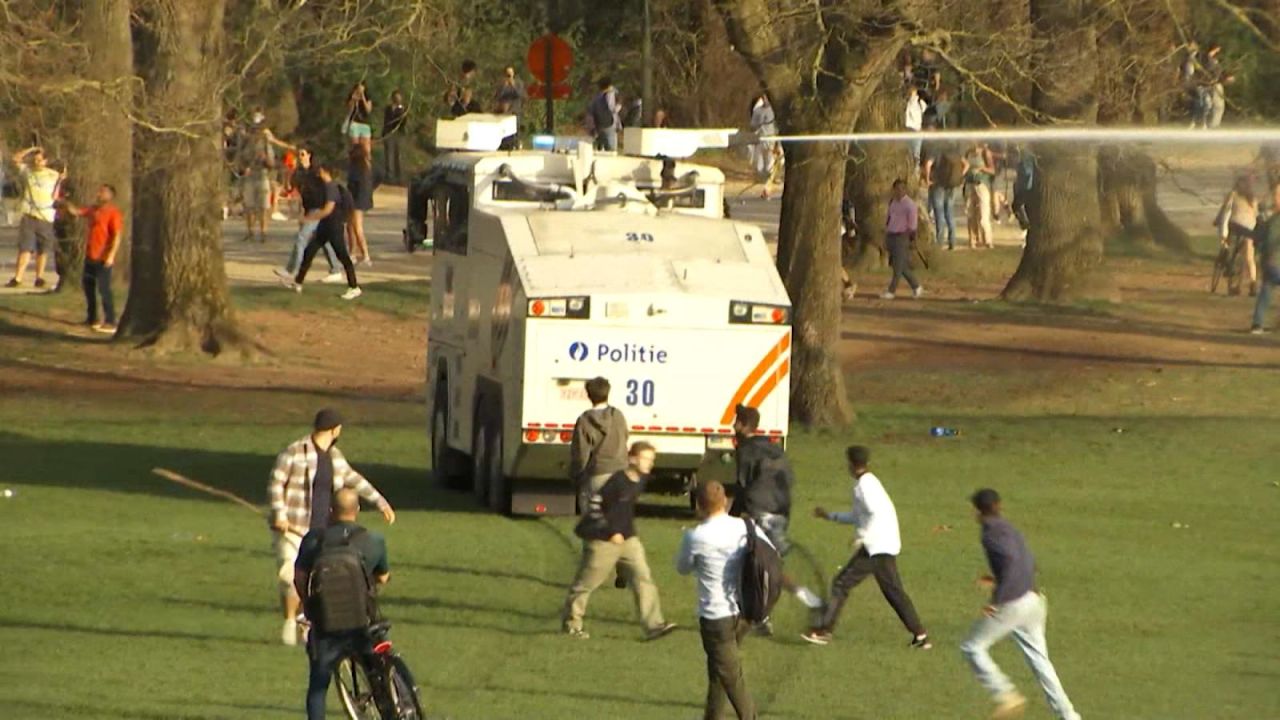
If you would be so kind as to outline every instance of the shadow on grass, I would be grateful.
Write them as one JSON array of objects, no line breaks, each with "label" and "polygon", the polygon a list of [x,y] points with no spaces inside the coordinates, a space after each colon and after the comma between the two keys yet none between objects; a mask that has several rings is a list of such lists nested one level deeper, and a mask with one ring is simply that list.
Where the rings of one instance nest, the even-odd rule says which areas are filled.
[{"label": "shadow on grass", "polygon": [[[845,315],[871,313],[881,317],[908,320],[927,320],[957,323],[976,322],[987,325],[1058,328],[1129,335],[1143,335],[1159,338],[1230,345],[1252,348],[1265,347],[1267,343],[1240,330],[1203,331],[1125,318],[1113,313],[1114,305],[1107,303],[1067,306],[989,301],[976,305],[966,301],[931,300],[925,309],[906,309],[883,306],[867,309],[845,306]],[[1274,368],[1278,366],[1244,363],[1208,363],[1196,361],[1151,358],[1139,360],[1116,356],[1052,351],[1040,351],[1011,347],[974,344],[958,346],[991,351],[1039,354],[1075,359],[1205,366],[1250,367]],[[844,333],[843,339],[899,339],[892,336]],[[945,341],[919,340],[934,344],[949,344]],[[903,341],[909,342],[920,339],[902,337]]]},{"label": "shadow on grass", "polygon": [[89,332],[87,328],[76,323],[59,321],[46,317],[40,317],[41,322],[58,322],[57,328],[39,328],[14,323],[7,319],[0,317],[0,338],[8,338],[38,340],[45,342],[55,342],[78,345],[103,343],[109,341],[109,336],[101,334],[92,335],[80,334]]},{"label": "shadow on grass", "polygon": [[[219,489],[231,492],[255,504],[265,505],[268,478],[276,458],[269,455],[92,442],[53,442],[9,432],[0,432],[0,457],[5,457],[6,479],[14,483],[36,486],[92,489],[141,494],[197,502],[227,502],[160,478],[151,472],[153,468],[165,468]],[[429,472],[422,468],[360,463],[355,466],[369,478],[397,509],[472,513],[482,511],[468,495],[447,490],[432,480]]]},{"label": "shadow on grass", "polygon": [[53,623],[0,618],[0,627],[18,630],[29,630],[60,633],[75,633],[124,638],[218,642],[254,646],[266,646],[275,644],[267,639],[254,639],[242,637],[196,633],[163,629],[136,629],[96,627],[72,624],[65,622]]}]

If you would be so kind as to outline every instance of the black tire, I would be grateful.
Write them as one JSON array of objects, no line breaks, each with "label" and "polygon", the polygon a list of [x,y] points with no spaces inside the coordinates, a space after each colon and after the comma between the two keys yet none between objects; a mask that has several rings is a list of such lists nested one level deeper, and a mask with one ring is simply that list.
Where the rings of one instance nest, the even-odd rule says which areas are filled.
[{"label": "black tire", "polygon": [[341,660],[334,671],[333,680],[343,709],[350,720],[381,720],[374,694],[364,666],[353,657],[348,657]]},{"label": "black tire", "polygon": [[397,714],[395,720],[425,720],[425,715],[421,703],[418,688],[405,662],[397,656],[391,659],[389,672],[388,685]]},{"label": "black tire", "polygon": [[504,456],[504,441],[501,421],[492,417],[489,426],[489,441],[487,453],[488,468],[486,473],[488,482],[488,505],[490,510],[499,514],[509,514],[511,510],[511,487],[509,477],[505,474],[503,466]]},{"label": "black tire", "polygon": [[490,482],[488,475],[490,464],[489,456],[491,444],[487,418],[485,413],[478,409],[473,423],[472,442],[472,463],[471,478],[473,495],[479,505],[484,506],[488,505],[488,497]]},{"label": "black tire", "polygon": [[466,464],[462,462],[458,451],[448,447],[447,440],[447,429],[451,420],[448,403],[447,379],[441,378],[438,382],[430,423],[431,442],[430,447],[433,473],[438,483],[456,489],[464,488],[468,479]]}]

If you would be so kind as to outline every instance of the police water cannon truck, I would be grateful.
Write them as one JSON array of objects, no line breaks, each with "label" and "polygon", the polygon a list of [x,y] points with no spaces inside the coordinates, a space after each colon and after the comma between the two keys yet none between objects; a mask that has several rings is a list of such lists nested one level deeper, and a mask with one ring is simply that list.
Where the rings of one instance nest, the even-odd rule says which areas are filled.
[{"label": "police water cannon truck", "polygon": [[626,129],[622,153],[596,153],[584,142],[573,151],[497,151],[497,143],[515,132],[513,118],[472,115],[438,123],[437,144],[449,149],[411,184],[406,236],[432,237],[434,254],[427,368],[431,456],[437,477],[472,488],[478,501],[495,511],[523,514],[568,514],[575,511],[575,490],[568,477],[569,446],[576,417],[590,406],[583,384],[595,376],[607,377],[613,388],[610,402],[628,418],[630,441],[647,440],[658,449],[658,467],[651,489],[690,490],[699,466],[732,452],[734,408],[741,403],[760,409],[760,433],[782,444],[787,436],[792,307],[761,229],[723,217],[724,176],[718,169],[684,161],[699,147],[726,147],[730,131]]}]

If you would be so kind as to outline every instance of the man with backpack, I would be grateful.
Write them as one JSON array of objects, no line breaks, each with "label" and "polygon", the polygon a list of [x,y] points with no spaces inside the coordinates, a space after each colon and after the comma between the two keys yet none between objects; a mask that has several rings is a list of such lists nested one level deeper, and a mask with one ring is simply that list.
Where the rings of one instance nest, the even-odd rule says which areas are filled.
[{"label": "man with backpack", "polygon": [[311,434],[289,445],[277,458],[268,487],[270,521],[278,563],[283,615],[282,643],[296,646],[299,632],[297,617],[300,606],[294,570],[304,533],[328,527],[335,496],[345,488],[353,489],[358,496],[375,505],[389,524],[395,522],[395,513],[391,506],[370,482],[352,468],[336,445],[342,433],[343,420],[336,411],[325,407],[316,414]]},{"label": "man with backpack", "polygon": [[271,201],[273,190],[272,184],[277,165],[274,148],[295,149],[289,144],[277,139],[267,125],[265,115],[260,106],[252,111],[251,123],[247,128],[239,148],[239,159],[241,198],[246,224],[246,234],[243,241],[252,241],[255,227],[258,232],[258,241],[264,244],[268,215],[272,212]]},{"label": "man with backpack", "polygon": [[[787,536],[791,508],[791,494],[795,479],[794,471],[781,446],[756,433],[760,420],[759,409],[738,405],[735,411],[734,429],[736,442],[735,457],[737,483],[730,512],[731,516],[749,518],[763,531],[780,556],[785,557],[792,546]],[[782,575],[782,587],[793,594],[810,609],[818,609],[822,600],[806,587],[796,585],[789,576]],[[773,631],[767,618],[758,625],[763,634],[769,635]]]},{"label": "man with backpack", "polygon": [[588,512],[604,484],[616,473],[628,468],[628,424],[622,412],[608,403],[611,387],[607,378],[597,377],[585,382],[585,390],[592,407],[581,414],[575,424],[571,440],[569,475],[578,493],[578,511],[583,514]]},{"label": "man with backpack", "polygon": [[885,598],[912,635],[911,648],[930,650],[932,645],[910,598],[903,587],[897,568],[896,557],[902,549],[896,509],[880,481],[868,468],[870,453],[864,446],[850,446],[846,451],[849,472],[854,480],[852,511],[848,512],[828,512],[819,506],[814,509],[814,517],[856,526],[855,553],[833,580],[830,601],[818,624],[801,637],[814,645],[829,645],[837,619],[852,590],[870,575],[874,576]]},{"label": "man with backpack", "polygon": [[[928,202],[934,225],[936,245],[944,245],[944,230],[946,239],[945,244],[949,250],[954,250],[956,233],[952,210],[956,191],[962,186],[968,168],[964,158],[950,146],[936,141],[931,141],[925,146],[921,168],[921,179],[927,189]],[[926,124],[927,131],[936,130],[936,124]]]},{"label": "man with backpack", "polygon": [[663,620],[657,588],[653,581],[644,548],[635,529],[635,507],[645,477],[652,471],[656,456],[655,448],[647,442],[637,442],[629,449],[628,467],[613,474],[601,488],[591,510],[586,512],[575,531],[584,541],[581,564],[568,593],[561,615],[563,632],[576,639],[589,639],[589,635],[583,628],[583,621],[590,595],[616,567],[623,584],[631,586],[647,641],[667,636],[677,625]]},{"label": "man with backpack", "polygon": [[295,587],[312,625],[308,640],[309,682],[306,698],[307,720],[324,720],[326,695],[336,666],[343,658],[367,649],[369,626],[379,618],[376,602],[376,589],[389,581],[389,570],[386,542],[380,534],[369,531],[357,524],[360,496],[353,488],[343,488],[333,496],[332,524],[327,527],[312,528],[303,539],[294,570]]},{"label": "man with backpack", "polygon": [[[740,720],[755,720],[758,716],[754,702],[747,688],[739,657],[739,647],[751,626],[751,620],[761,620],[767,616],[779,587],[760,587],[759,574],[747,567],[749,560],[773,561],[780,568],[778,557],[761,530],[749,522],[729,516],[725,488],[718,481],[708,481],[699,486],[696,493],[697,514],[701,522],[697,527],[685,531],[676,559],[676,570],[683,575],[696,574],[700,636],[707,659],[708,685],[704,715],[705,720],[719,720],[729,703]],[[749,587],[752,591],[749,605],[742,589]],[[749,542],[748,527],[755,537]]]},{"label": "man with backpack", "polygon": [[321,207],[303,217],[303,223],[317,222],[316,232],[305,248],[296,276],[291,279],[281,279],[284,285],[300,293],[315,256],[326,244],[331,248],[344,269],[349,289],[341,296],[345,301],[360,297],[362,293],[356,275],[354,265],[348,251],[345,236],[346,218],[354,207],[350,192],[333,180],[338,168],[331,164],[323,164],[318,167],[317,176],[324,186],[324,201]]},{"label": "man with backpack", "polygon": [[592,100],[588,108],[588,112],[594,129],[595,149],[612,152],[617,150],[618,132],[621,124],[619,116],[620,108],[616,90],[610,78],[606,76],[599,81],[598,86],[599,92]]}]

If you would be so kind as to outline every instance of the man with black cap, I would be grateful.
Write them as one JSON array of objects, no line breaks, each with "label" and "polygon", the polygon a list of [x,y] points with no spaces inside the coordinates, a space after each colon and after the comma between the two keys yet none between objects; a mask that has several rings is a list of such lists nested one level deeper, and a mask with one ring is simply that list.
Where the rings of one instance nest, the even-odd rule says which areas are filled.
[{"label": "man with black cap", "polygon": [[982,578],[982,582],[994,585],[992,599],[960,648],[982,684],[992,696],[996,706],[992,717],[997,720],[1021,716],[1027,701],[990,657],[989,648],[1011,633],[1043,690],[1052,711],[1059,720],[1080,720],[1064,690],[1048,654],[1046,636],[1047,602],[1035,588],[1035,561],[1022,534],[1001,516],[1001,499],[996,490],[981,489],[970,499],[977,512],[977,520],[982,526],[981,541],[992,575]]},{"label": "man with black cap", "polygon": [[366,501],[375,505],[389,524],[395,522],[395,513],[391,506],[370,482],[352,468],[336,445],[342,432],[343,420],[336,410],[325,408],[316,414],[311,434],[289,445],[277,458],[268,487],[270,506],[269,520],[276,554],[283,616],[282,643],[296,646],[300,629],[296,621],[301,603],[293,585],[293,570],[303,536],[310,530],[328,527],[334,493],[343,488],[352,488]]},{"label": "man with black cap", "polygon": [[[779,554],[785,556],[791,548],[788,536],[792,488],[795,482],[794,471],[781,445],[758,433],[761,415],[757,408],[740,404],[736,407],[734,424],[735,442],[736,485],[730,515],[736,517],[750,517],[764,531]],[[821,608],[821,600],[808,588],[796,585],[789,576],[783,576],[783,587],[811,609]],[[771,634],[771,625],[767,620],[758,627],[762,634]]]},{"label": "man with black cap", "polygon": [[814,509],[814,517],[855,526],[856,537],[854,554],[832,581],[831,597],[819,623],[801,638],[817,645],[829,645],[837,619],[851,591],[869,576],[874,576],[882,593],[912,636],[910,647],[925,650],[933,648],[930,640],[898,573],[897,556],[901,550],[901,540],[896,509],[881,482],[869,469],[869,448],[851,445],[846,451],[848,470],[854,481],[852,509],[848,512],[828,512],[819,506]]}]

